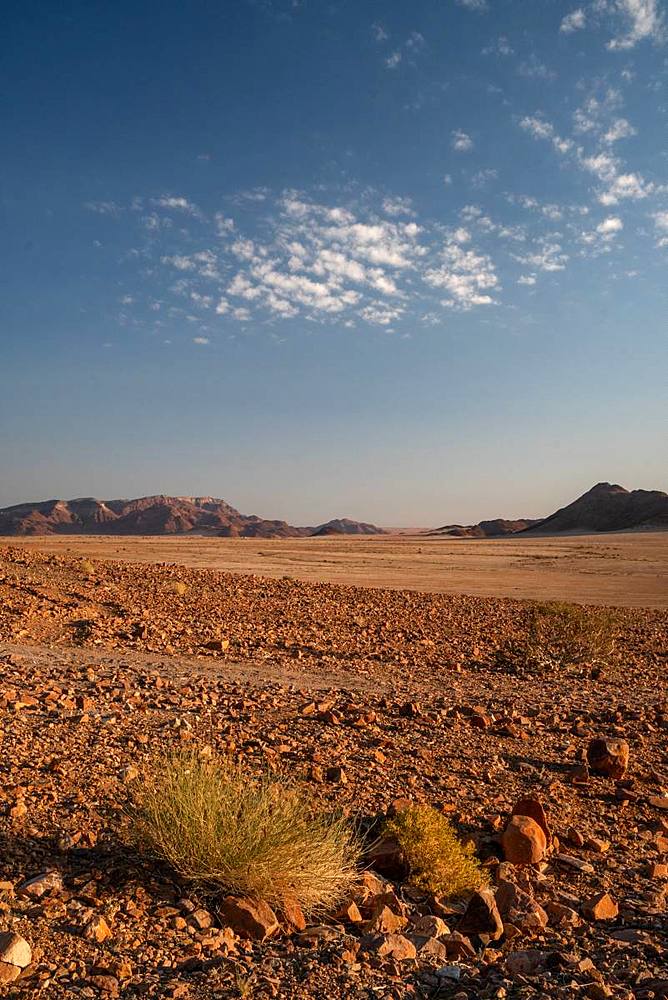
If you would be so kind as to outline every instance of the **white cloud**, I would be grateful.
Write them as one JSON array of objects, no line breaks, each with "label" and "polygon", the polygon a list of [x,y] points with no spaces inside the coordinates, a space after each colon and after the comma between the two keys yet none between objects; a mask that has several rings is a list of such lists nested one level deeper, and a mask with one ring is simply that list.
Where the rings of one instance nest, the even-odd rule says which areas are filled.
[{"label": "white cloud", "polygon": [[622,139],[631,137],[636,134],[636,129],[624,118],[619,118],[614,121],[603,136],[603,139],[606,143],[611,144]]},{"label": "white cloud", "polygon": [[652,40],[656,42],[663,40],[665,32],[665,25],[664,18],[659,6],[659,0],[595,0],[594,9],[598,12],[612,15],[623,22],[624,29],[608,42],[607,48],[611,50],[627,50],[633,48],[640,42],[647,40]]},{"label": "white cloud", "polygon": [[604,237],[613,237],[623,229],[623,221],[618,217],[609,217],[604,220],[596,227],[596,231]]},{"label": "white cloud", "polygon": [[519,123],[521,128],[529,133],[533,138],[550,141],[556,151],[563,155],[571,151],[574,145],[571,140],[560,137],[556,132],[553,126],[540,115],[526,116],[521,119]]},{"label": "white cloud", "polygon": [[235,223],[233,219],[225,216],[224,214],[219,212],[214,216],[217,231],[219,235],[223,236],[232,232],[235,228]]},{"label": "white cloud", "polygon": [[668,211],[659,211],[653,215],[656,228],[660,231],[668,233]]},{"label": "white cloud", "polygon": [[471,178],[471,183],[473,187],[481,189],[487,186],[492,181],[498,178],[498,171],[495,169],[490,168],[486,169],[482,169],[473,174]]},{"label": "white cloud", "polygon": [[489,7],[487,0],[455,0],[458,5],[471,10],[483,12],[487,11]]},{"label": "white cloud", "polygon": [[554,240],[547,239],[540,241],[536,250],[527,254],[514,257],[518,262],[529,267],[547,272],[556,272],[564,270],[569,258],[559,243]]},{"label": "white cloud", "polygon": [[537,283],[537,279],[535,275],[521,275],[517,280],[517,284],[525,286],[533,286]]},{"label": "white cloud", "polygon": [[406,197],[386,197],[383,201],[382,206],[385,213],[390,216],[409,215],[414,215],[413,211],[411,199]]},{"label": "white cloud", "polygon": [[381,43],[387,40],[389,36],[385,28],[380,23],[376,22],[377,23],[372,24],[371,29],[372,37],[377,43]]},{"label": "white cloud", "polygon": [[578,8],[565,16],[562,21],[560,27],[560,31],[567,34],[584,29],[586,25],[586,16],[585,12],[582,8]]},{"label": "white cloud", "polygon": [[209,338],[201,336],[193,337],[193,343],[199,345],[208,345],[210,342]]},{"label": "white cloud", "polygon": [[449,298],[442,300],[442,305],[467,311],[476,306],[493,304],[494,300],[489,292],[497,288],[499,282],[491,258],[485,254],[480,254],[462,247],[455,237],[450,239],[442,250],[438,265],[426,271],[424,277],[426,282],[434,288],[443,289],[449,294]]},{"label": "white cloud", "polygon": [[195,217],[201,217],[201,213],[197,206],[186,198],[181,196],[167,196],[165,195],[153,200],[155,206],[169,210],[181,211]]},{"label": "white cloud", "polygon": [[402,54],[398,49],[388,56],[385,60],[385,65],[390,69],[395,69],[400,63],[402,58]]},{"label": "white cloud", "polygon": [[599,200],[603,205],[610,206],[618,204],[622,200],[641,200],[652,194],[655,190],[655,184],[646,181],[637,173],[617,174],[611,181],[607,189],[599,194]]},{"label": "white cloud", "polygon": [[454,151],[463,153],[471,151],[474,147],[474,143],[472,139],[468,134],[461,130],[455,130],[452,132],[451,145]]},{"label": "white cloud", "polygon": [[663,210],[654,214],[653,218],[658,237],[657,244],[660,248],[668,247],[668,211]]}]

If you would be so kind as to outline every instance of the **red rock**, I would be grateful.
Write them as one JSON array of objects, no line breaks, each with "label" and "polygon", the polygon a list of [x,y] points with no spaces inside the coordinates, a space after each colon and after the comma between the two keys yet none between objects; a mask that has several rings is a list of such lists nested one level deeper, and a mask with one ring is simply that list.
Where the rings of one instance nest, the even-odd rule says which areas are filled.
[{"label": "red rock", "polygon": [[549,828],[545,811],[541,802],[538,799],[526,797],[518,801],[512,810],[511,815],[527,816],[534,820],[541,828],[544,832],[547,844],[551,842],[551,833]]},{"label": "red rock", "polygon": [[32,960],[32,955],[31,948],[27,941],[17,933],[9,931],[0,933],[0,962],[16,967],[19,971],[29,966]]},{"label": "red rock", "polygon": [[458,925],[458,929],[462,934],[484,936],[490,941],[498,940],[503,934],[503,923],[496,904],[494,893],[487,889],[482,889],[475,892],[468,903],[466,910]]},{"label": "red rock", "polygon": [[39,899],[48,894],[60,892],[63,887],[63,883],[61,875],[58,872],[52,871],[37,875],[23,882],[18,888],[18,893],[33,899]]},{"label": "red rock", "polygon": [[296,900],[288,900],[283,905],[281,909],[281,915],[286,923],[292,928],[297,931],[304,931],[306,927],[306,921],[302,910],[299,904]]},{"label": "red rock", "polygon": [[406,926],[407,922],[406,918],[400,915],[395,914],[388,906],[382,906],[374,914],[368,923],[366,929],[368,933],[372,933],[393,934],[398,932]]},{"label": "red rock", "polygon": [[502,844],[505,860],[513,865],[522,865],[538,863],[542,860],[546,852],[547,842],[544,831],[533,818],[522,815],[514,815],[510,820],[502,837]]},{"label": "red rock", "polygon": [[602,892],[591,898],[583,903],[582,908],[583,913],[588,919],[596,921],[615,919],[618,915],[619,909],[617,904],[611,896],[606,892]]},{"label": "red rock", "polygon": [[112,932],[104,917],[96,913],[87,923],[84,928],[83,934],[87,939],[96,941],[97,943],[101,943],[113,936]]},{"label": "red rock", "polygon": [[279,925],[275,913],[265,901],[233,896],[226,896],[220,903],[221,916],[240,937],[263,941],[278,931]]},{"label": "red rock", "polygon": [[414,944],[407,938],[400,934],[389,934],[379,946],[377,952],[379,956],[391,958],[395,961],[401,962],[417,958],[417,952]]},{"label": "red rock", "polygon": [[622,740],[616,739],[597,738],[591,741],[587,750],[587,763],[593,773],[619,780],[624,776],[628,767],[630,750],[628,743]]},{"label": "red rock", "polygon": [[537,974],[543,967],[549,954],[536,949],[528,949],[530,950],[519,951],[509,954],[506,958],[506,969],[512,977],[519,976],[532,976]]}]

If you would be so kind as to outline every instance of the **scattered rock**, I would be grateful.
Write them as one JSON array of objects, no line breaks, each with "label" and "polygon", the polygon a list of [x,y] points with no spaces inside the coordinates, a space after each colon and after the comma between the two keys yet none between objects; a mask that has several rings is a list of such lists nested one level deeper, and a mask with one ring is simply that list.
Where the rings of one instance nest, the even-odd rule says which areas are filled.
[{"label": "scattered rock", "polygon": [[587,749],[587,763],[593,773],[618,780],[624,777],[628,767],[630,751],[628,743],[623,740],[602,738],[598,738],[591,741]]},{"label": "scattered rock", "polygon": [[484,938],[488,941],[498,940],[503,934],[503,923],[496,904],[494,893],[487,889],[475,891],[468,904],[466,910],[458,925],[458,930],[465,935],[477,935]]},{"label": "scattered rock", "polygon": [[516,865],[534,864],[540,862],[545,855],[547,844],[545,833],[539,824],[530,817],[522,815],[513,815],[510,820],[502,837],[502,844],[505,860],[510,863]]},{"label": "scattered rock", "polygon": [[615,919],[618,915],[619,909],[617,904],[607,892],[602,892],[584,902],[582,906],[582,912],[588,919],[596,921],[609,920]]},{"label": "scattered rock", "polygon": [[280,927],[275,913],[265,901],[241,897],[225,896],[220,903],[220,910],[222,918],[240,937],[263,941],[274,934]]}]

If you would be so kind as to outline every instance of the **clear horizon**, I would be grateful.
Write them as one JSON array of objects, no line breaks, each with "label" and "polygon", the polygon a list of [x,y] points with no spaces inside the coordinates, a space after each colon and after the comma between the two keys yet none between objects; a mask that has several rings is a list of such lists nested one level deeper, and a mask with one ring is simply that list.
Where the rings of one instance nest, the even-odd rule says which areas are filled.
[{"label": "clear horizon", "polygon": [[0,346],[3,373],[0,506],[50,498],[218,495],[243,512],[310,525],[345,516],[386,526],[423,526],[550,514],[603,480],[634,489],[665,489],[668,280],[668,13],[665,0],[598,0],[520,5],[509,0],[417,0],[412,4],[261,0],[185,5],[122,0],[112,7],[38,2],[8,8],[1,74],[6,99],[3,150]]}]

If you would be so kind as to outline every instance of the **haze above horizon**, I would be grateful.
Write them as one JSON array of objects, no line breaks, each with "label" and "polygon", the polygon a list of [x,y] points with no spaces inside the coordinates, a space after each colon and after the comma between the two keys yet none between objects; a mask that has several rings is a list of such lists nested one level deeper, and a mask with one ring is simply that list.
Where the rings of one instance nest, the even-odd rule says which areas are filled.
[{"label": "haze above horizon", "polygon": [[0,506],[57,496],[219,495],[242,511],[309,525],[342,515],[383,525],[410,526],[546,515],[606,479],[633,489],[665,489],[668,268],[668,13],[665,0],[598,0],[520,4],[507,0],[417,0],[413,3],[297,0],[98,5],[36,1],[7,9],[1,76],[6,97],[3,154],[0,338],[3,371]]}]

